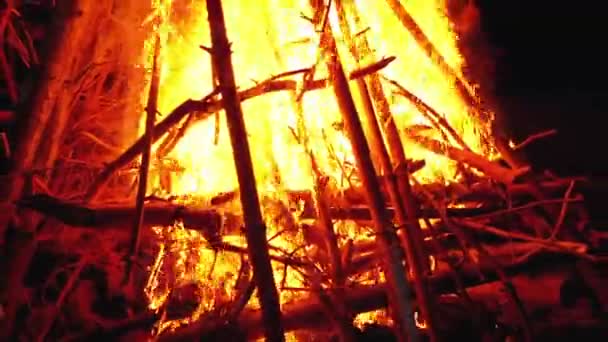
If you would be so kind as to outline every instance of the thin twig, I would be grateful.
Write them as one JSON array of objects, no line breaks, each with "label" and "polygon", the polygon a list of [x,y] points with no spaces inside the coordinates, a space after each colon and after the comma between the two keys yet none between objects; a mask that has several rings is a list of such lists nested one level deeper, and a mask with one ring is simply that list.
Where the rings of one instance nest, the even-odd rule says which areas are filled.
[{"label": "thin twig", "polygon": [[[147,188],[149,168],[150,168],[151,150],[154,134],[154,124],[157,111],[160,77],[160,67],[159,63],[160,49],[160,36],[157,34],[155,38],[155,45],[152,69],[152,75],[146,110],[146,124],[144,136],[145,141],[139,173],[138,187],[136,198],[136,215],[131,233],[131,239],[125,274],[124,273],[123,285],[130,285],[134,286],[131,281],[133,263],[138,254],[142,224],[144,220],[144,201]],[[134,288],[130,288],[129,292],[134,291]]]},{"label": "thin twig", "polygon": [[[550,236],[547,240],[552,241],[556,238],[563,224],[567,211],[568,205],[571,201],[582,202],[582,199],[571,199],[570,196],[572,191],[574,187],[575,181],[571,181],[564,195],[564,198],[560,202],[562,203],[559,215]],[[521,260],[525,260],[531,256],[542,250],[543,246],[539,246],[520,257]]]},{"label": "thin twig", "polygon": [[564,197],[558,218],[553,229],[550,239],[554,239],[557,235],[564,221],[567,212],[568,206],[569,201],[570,203],[570,197],[572,192],[574,188],[575,182],[573,181],[572,180],[564,195]]},{"label": "thin twig", "polygon": [[582,203],[584,199],[576,198],[561,198],[557,199],[550,199],[530,202],[520,206],[495,211],[488,213],[477,215],[472,216],[471,218],[478,219],[486,219],[493,218],[498,216],[510,214],[529,209],[532,209],[539,206],[543,206],[549,204],[555,204],[578,203]]},{"label": "thin twig", "polygon": [[495,235],[500,237],[525,241],[536,243],[547,249],[558,252],[569,254],[589,260],[596,260],[593,256],[586,254],[587,247],[584,243],[561,241],[551,241],[530,236],[526,234],[514,232],[507,232],[499,228],[479,223],[472,220],[465,220],[455,219],[453,220],[462,226],[470,229]]},{"label": "thin twig", "polygon": [[557,134],[559,132],[555,129],[551,129],[549,130],[533,134],[526,138],[525,140],[518,144],[513,147],[512,148],[513,151],[520,149],[537,140]]}]

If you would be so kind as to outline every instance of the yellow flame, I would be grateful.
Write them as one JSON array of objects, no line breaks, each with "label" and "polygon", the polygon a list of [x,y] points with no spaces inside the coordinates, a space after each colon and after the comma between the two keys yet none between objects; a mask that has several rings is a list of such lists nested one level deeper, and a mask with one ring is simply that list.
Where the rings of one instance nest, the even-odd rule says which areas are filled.
[{"label": "yellow flame", "polygon": [[[317,62],[318,36],[310,22],[302,18],[302,13],[311,13],[306,0],[261,0],[255,1],[223,0],[228,35],[232,43],[232,59],[238,85],[241,90],[283,72],[313,66]],[[365,33],[375,53],[364,64],[385,56],[396,56],[397,60],[381,71],[390,78],[394,79],[445,116],[472,149],[482,152],[485,144],[481,133],[487,128],[470,115],[470,110],[449,80],[423,52],[400,23],[384,1],[356,0],[364,27],[351,27],[354,33],[370,28]],[[282,189],[311,189],[313,180],[307,155],[292,133],[297,127],[297,118],[290,93],[283,92],[268,94],[243,102],[243,109],[259,191],[266,197]],[[170,0],[161,4],[162,68],[159,103],[159,112],[166,115],[185,100],[202,98],[213,90],[210,56],[200,46],[210,46],[210,37],[204,0],[193,0],[172,5]],[[224,114],[219,114],[219,130],[213,117],[194,123],[169,156],[178,162],[184,171],[171,173],[171,193],[178,195],[193,195],[208,197],[239,188]],[[340,126],[341,118],[333,93],[329,88],[305,93],[302,105],[310,147],[322,172],[334,180],[338,187],[348,186],[342,179],[344,166],[355,164],[349,140]],[[444,12],[444,0],[408,0],[404,5],[452,68],[460,71],[464,62],[457,48],[457,39]],[[426,166],[416,174],[421,181],[454,180],[454,163],[415,146],[405,145],[408,158],[426,160]],[[414,124],[428,124],[425,118],[405,99],[391,95],[387,84],[385,88],[397,126],[401,129]],[[200,266],[189,270],[183,264],[187,258],[184,254],[176,261],[177,278],[201,281],[206,278],[213,255],[199,248],[195,257]],[[341,36],[335,13],[330,18],[347,71],[352,71],[355,65]],[[234,257],[218,261],[214,274],[235,273]],[[298,243],[279,236],[272,245],[292,251]],[[288,274],[288,285],[294,287],[301,285],[301,279],[294,271]],[[174,238],[192,241],[193,236],[175,228],[172,232]],[[153,306],[158,307],[168,294],[157,290]],[[315,74],[316,79],[328,77],[321,62]],[[282,281],[282,265],[275,265],[277,282]],[[282,303],[293,297],[293,293],[281,291]],[[284,228],[270,225],[269,235]],[[351,228],[344,234],[355,236]]]},{"label": "yellow flame", "polygon": [[[233,62],[238,85],[244,89],[281,72],[313,66],[316,62],[318,38],[312,25],[300,16],[309,11],[304,0],[269,0],[250,2],[229,0],[223,1],[229,37],[233,42]],[[446,117],[474,150],[481,151],[484,144],[479,133],[485,129],[469,114],[469,110],[450,82],[424,53],[383,2],[359,0],[361,20],[370,28],[365,32],[375,52],[373,59],[385,56],[397,56],[397,60],[382,71],[386,76],[399,82]],[[302,148],[294,138],[290,128],[296,127],[296,119],[289,94],[285,92],[266,95],[243,102],[244,114],[255,164],[256,177],[263,189],[274,176],[273,164],[277,164],[283,184],[294,189],[305,189],[311,186],[310,173],[305,169],[306,157]],[[163,51],[163,69],[159,105],[160,113],[167,113],[188,98],[199,99],[212,91],[210,56],[198,46],[209,45],[209,33],[204,1],[194,0],[188,4],[187,18],[174,18]],[[186,194],[213,195],[223,191],[231,191],[238,187],[225,120],[221,114],[219,133],[213,118],[196,123],[180,141],[171,155],[187,171],[173,177],[172,190],[173,194]],[[307,92],[303,103],[307,129],[317,161],[324,173],[337,178],[342,173],[337,162],[354,163],[349,142],[343,131],[334,128],[341,120],[331,89]],[[456,36],[450,29],[449,22],[442,10],[442,1],[419,1],[408,1],[404,4],[452,68],[459,70],[463,62],[456,45]],[[405,149],[410,158],[425,159],[427,166],[417,174],[422,180],[453,179],[453,162],[409,144]],[[400,129],[412,124],[428,123],[406,99],[389,96],[394,116]],[[353,67],[347,53],[341,53],[348,66]],[[316,77],[324,77],[325,73],[321,64]],[[334,14],[330,18],[338,32]],[[354,32],[361,31],[367,27],[357,27]],[[277,51],[282,62],[277,62]]]}]

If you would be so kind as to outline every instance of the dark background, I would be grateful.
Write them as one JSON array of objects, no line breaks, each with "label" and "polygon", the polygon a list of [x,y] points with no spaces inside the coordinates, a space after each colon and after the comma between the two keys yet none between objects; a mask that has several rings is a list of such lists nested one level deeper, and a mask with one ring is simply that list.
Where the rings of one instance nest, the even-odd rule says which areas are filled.
[{"label": "dark background", "polygon": [[552,128],[558,129],[559,134],[530,146],[526,151],[531,162],[540,168],[549,168],[565,175],[586,175],[601,177],[608,175],[606,140],[608,130],[603,123],[608,112],[608,46],[608,15],[603,1],[475,0],[481,16],[481,27],[495,55],[496,69],[494,80],[497,109],[506,121],[504,126],[513,137],[520,140],[533,133]]}]

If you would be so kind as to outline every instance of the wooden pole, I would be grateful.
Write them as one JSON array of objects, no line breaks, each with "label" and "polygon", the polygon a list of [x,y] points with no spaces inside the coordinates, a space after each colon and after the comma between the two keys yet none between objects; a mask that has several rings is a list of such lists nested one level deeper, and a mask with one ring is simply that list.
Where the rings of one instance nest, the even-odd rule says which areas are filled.
[{"label": "wooden pole", "polygon": [[333,34],[329,26],[324,26],[325,8],[320,0],[312,0],[313,7],[316,11],[314,23],[321,29],[321,41],[327,53],[327,64],[331,75],[333,89],[352,145],[355,158],[365,191],[377,235],[376,240],[384,258],[383,269],[386,275],[389,286],[389,294],[393,317],[399,341],[419,341],[419,334],[415,322],[412,304],[410,297],[412,292],[407,280],[407,275],[403,266],[404,256],[396,233],[392,226],[391,219],[384,205],[384,201],[380,189],[380,184],[376,176],[368,145],[364,133],[344,71],[341,64]]},{"label": "wooden pole", "polygon": [[206,0],[212,43],[212,57],[216,66],[219,86],[222,96],[223,106],[226,114],[240,190],[241,203],[244,216],[247,245],[250,259],[252,263],[254,278],[261,307],[266,341],[272,342],[279,341],[284,341],[284,332],[281,317],[278,294],[273,276],[273,272],[270,261],[266,236],[266,227],[262,217],[246,130],[239,98],[236,89],[234,71],[232,66],[230,46],[227,35],[221,0]]},{"label": "wooden pole", "polygon": [[[402,166],[399,177],[395,174],[375,113],[369,89],[364,79],[357,79],[357,85],[363,101],[363,112],[370,125],[371,140],[375,148],[379,153],[382,170],[390,200],[395,210],[395,218],[399,227],[405,228],[405,234],[402,230],[399,235],[405,250],[420,308],[421,315],[427,326],[427,330],[431,341],[436,341],[435,322],[432,307],[433,307],[431,295],[426,283],[426,276],[430,270],[427,254],[424,250],[424,243],[419,222],[416,214],[417,210],[411,192],[407,168]],[[407,165],[405,153],[378,77],[376,74],[367,77],[375,91],[374,98],[380,104],[386,104],[380,109],[386,111],[383,116],[391,118],[386,126],[389,146],[393,152],[393,160],[397,161],[396,165]],[[335,0],[341,30],[355,59],[360,62],[371,50],[365,37],[361,37],[362,42],[360,50],[354,42],[347,19],[347,13],[358,20],[358,14],[353,1],[349,0]]]}]

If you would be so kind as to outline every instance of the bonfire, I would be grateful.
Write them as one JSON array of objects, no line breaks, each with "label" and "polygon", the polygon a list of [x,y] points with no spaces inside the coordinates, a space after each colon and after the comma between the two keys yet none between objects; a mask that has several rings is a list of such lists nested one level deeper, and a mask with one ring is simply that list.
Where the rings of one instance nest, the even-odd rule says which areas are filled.
[{"label": "bonfire", "polygon": [[[535,171],[517,156],[523,146],[554,132],[542,132],[519,144],[507,141],[494,124],[494,116],[473,80],[468,79],[455,25],[442,0],[263,0],[259,1],[219,0],[80,0],[42,3],[54,18],[36,37],[24,23],[17,2],[9,1],[2,14],[4,49],[1,60],[6,86],[17,109],[1,116],[2,121],[23,120],[11,147],[5,133],[2,141],[13,168],[1,181],[5,190],[0,225],[4,269],[0,316],[0,337],[39,340],[136,339],[181,340],[354,341],[379,339],[440,341],[458,338],[529,341],[582,320],[589,326],[602,324],[598,314],[606,304],[600,290],[599,266],[606,260],[596,252],[598,235],[591,227],[578,186],[587,182],[581,178],[566,179]],[[26,88],[27,78],[17,77],[9,62],[34,67],[34,85]],[[589,299],[591,308],[576,306],[579,298]]]}]

